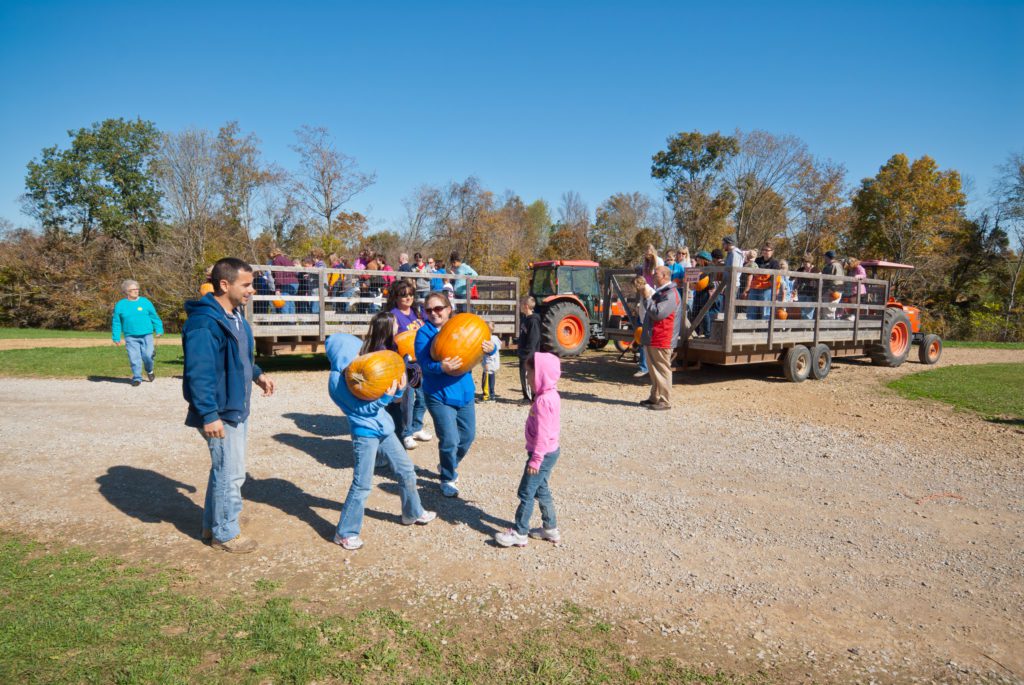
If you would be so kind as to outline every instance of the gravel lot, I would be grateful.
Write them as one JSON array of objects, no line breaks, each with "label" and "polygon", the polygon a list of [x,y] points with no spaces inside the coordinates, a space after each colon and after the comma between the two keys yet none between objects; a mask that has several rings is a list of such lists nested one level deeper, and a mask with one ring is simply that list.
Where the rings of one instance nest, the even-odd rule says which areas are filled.
[{"label": "gravel lot", "polygon": [[[694,664],[742,672],[765,671],[782,681],[887,682],[1024,682],[1024,425],[990,421],[934,403],[904,400],[884,387],[885,381],[923,368],[916,363],[890,370],[839,360],[827,381],[787,384],[771,366],[678,372],[670,412],[648,412],[635,405],[648,391],[612,353],[592,353],[564,365],[561,457],[552,480],[564,542],[560,547],[534,541],[525,549],[499,549],[490,542],[492,532],[510,523],[524,459],[522,433],[527,408],[518,404],[516,362],[506,358],[497,385],[507,400],[478,407],[478,439],[462,467],[462,498],[446,501],[437,493],[435,441],[410,453],[420,469],[424,504],[439,511],[439,520],[425,528],[400,527],[397,490],[383,477],[369,500],[361,551],[349,553],[329,542],[350,479],[351,453],[343,418],[326,396],[327,373],[279,374],[277,396],[254,400],[243,528],[262,543],[258,554],[241,558],[213,551],[197,540],[208,458],[199,435],[181,425],[185,410],[178,379],[160,378],[151,385],[73,380],[4,379],[0,425],[0,527],[46,541],[80,545],[133,560],[164,562],[190,572],[199,591],[221,596],[251,592],[254,581],[268,577],[323,611],[392,605],[424,624],[440,618],[471,631],[492,631],[496,624],[545,624],[568,599],[615,621],[623,644],[638,654],[670,654]],[[942,365],[1024,360],[1022,351],[949,349]]]}]

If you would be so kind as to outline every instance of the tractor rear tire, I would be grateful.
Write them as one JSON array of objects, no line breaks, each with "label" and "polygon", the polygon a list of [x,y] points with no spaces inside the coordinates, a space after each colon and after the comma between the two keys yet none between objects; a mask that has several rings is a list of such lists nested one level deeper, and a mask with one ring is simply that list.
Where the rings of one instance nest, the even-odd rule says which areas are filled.
[{"label": "tractor rear tire", "polygon": [[895,368],[901,365],[907,358],[910,352],[912,336],[910,320],[906,313],[901,309],[894,307],[887,307],[884,312],[881,342],[868,346],[867,351],[873,364]]},{"label": "tractor rear tire", "polygon": [[943,346],[942,340],[938,335],[932,334],[927,334],[923,336],[919,346],[919,360],[921,364],[932,365],[938,362],[941,357]]},{"label": "tractor rear tire", "polygon": [[541,349],[555,354],[560,357],[575,357],[580,355],[587,346],[589,339],[589,319],[585,311],[579,306],[569,302],[560,302],[548,309],[543,318],[541,333]]},{"label": "tractor rear tire", "polygon": [[816,380],[822,380],[827,377],[830,372],[832,363],[832,355],[831,351],[827,345],[820,343],[811,350],[811,360],[810,377]]},{"label": "tractor rear tire", "polygon": [[797,383],[802,382],[807,379],[811,371],[812,365],[812,359],[810,350],[805,345],[795,345],[786,351],[782,359],[783,370],[785,377],[788,381]]}]

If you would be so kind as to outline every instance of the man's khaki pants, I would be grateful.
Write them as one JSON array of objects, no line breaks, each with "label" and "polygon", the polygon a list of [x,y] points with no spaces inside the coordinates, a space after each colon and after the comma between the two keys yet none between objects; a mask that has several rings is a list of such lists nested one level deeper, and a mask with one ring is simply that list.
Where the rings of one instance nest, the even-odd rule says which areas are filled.
[{"label": "man's khaki pants", "polygon": [[671,360],[672,350],[665,348],[654,348],[649,346],[645,348],[652,386],[649,400],[653,403],[670,403],[670,395],[672,384],[672,375]]}]

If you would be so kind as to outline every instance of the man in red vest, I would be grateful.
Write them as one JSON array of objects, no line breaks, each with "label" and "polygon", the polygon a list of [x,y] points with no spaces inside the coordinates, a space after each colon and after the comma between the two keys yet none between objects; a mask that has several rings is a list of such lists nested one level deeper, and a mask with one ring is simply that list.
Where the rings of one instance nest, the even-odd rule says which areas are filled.
[{"label": "man in red vest", "polygon": [[652,384],[650,398],[639,403],[651,410],[667,410],[671,408],[670,395],[672,384],[671,356],[677,342],[682,320],[682,299],[672,281],[670,270],[664,266],[658,266],[654,271],[654,292],[644,299],[643,306],[646,312],[644,328],[641,341],[645,348]]}]

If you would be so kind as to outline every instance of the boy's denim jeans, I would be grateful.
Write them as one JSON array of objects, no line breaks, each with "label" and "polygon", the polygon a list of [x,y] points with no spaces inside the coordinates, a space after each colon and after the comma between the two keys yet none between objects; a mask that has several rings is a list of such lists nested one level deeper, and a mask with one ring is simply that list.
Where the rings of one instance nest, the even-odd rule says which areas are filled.
[{"label": "boy's denim jeans", "polygon": [[403,420],[403,424],[405,428],[404,433],[400,437],[404,439],[423,429],[423,418],[426,411],[426,407],[425,396],[421,386],[416,388],[408,388],[402,398],[402,406],[404,414]]},{"label": "boy's denim jeans", "polygon": [[[771,288],[758,289],[752,288],[744,299],[762,301],[769,301],[773,292]],[[747,306],[747,313],[748,319],[764,320],[769,318],[769,309],[765,307],[751,306]]]},{"label": "boy's denim jeans", "polygon": [[447,405],[435,397],[426,396],[426,404],[433,421],[438,440],[440,478],[442,483],[451,483],[456,481],[458,477],[457,468],[462,459],[466,456],[475,438],[475,406],[473,402],[458,408]]},{"label": "boy's denim jeans", "polygon": [[336,532],[338,536],[343,538],[352,537],[359,534],[363,521],[366,501],[370,493],[376,460],[379,452],[388,462],[399,484],[402,516],[406,518],[419,518],[424,512],[416,486],[416,474],[411,460],[395,434],[392,433],[382,438],[358,436],[352,437],[354,463],[353,470],[353,480],[343,505]]},{"label": "boy's denim jeans", "polygon": [[214,539],[224,543],[240,535],[239,515],[242,509],[241,489],[246,477],[246,464],[247,420],[233,426],[224,421],[224,438],[206,438],[211,456],[211,464],[203,512],[203,528],[212,530]]},{"label": "boy's denim jeans", "polygon": [[143,366],[148,374],[154,370],[154,339],[152,334],[141,336],[124,336],[124,342],[128,355],[133,380],[141,381]]},{"label": "boy's denim jeans", "polygon": [[[537,475],[528,474],[525,466],[518,490],[518,497],[520,501],[515,516],[515,529],[521,536],[529,533],[529,523],[533,512],[534,498],[539,504],[542,516],[542,524],[544,529],[552,529],[557,527],[557,521],[554,503],[548,484],[550,475],[559,457],[560,448],[550,453],[546,454]],[[531,457],[528,453],[527,460]]]}]

